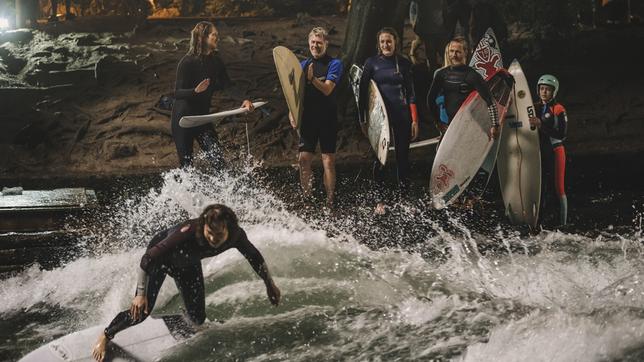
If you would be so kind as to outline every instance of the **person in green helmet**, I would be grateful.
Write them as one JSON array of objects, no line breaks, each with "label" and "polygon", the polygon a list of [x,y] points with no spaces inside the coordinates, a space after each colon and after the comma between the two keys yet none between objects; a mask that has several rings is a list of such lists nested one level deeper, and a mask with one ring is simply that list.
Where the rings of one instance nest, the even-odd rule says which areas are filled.
[{"label": "person in green helmet", "polygon": [[559,88],[559,81],[554,75],[546,74],[540,77],[537,83],[537,93],[540,100],[534,105],[538,116],[530,118],[531,127],[537,127],[539,131],[541,149],[542,171],[543,169],[542,211],[546,204],[548,195],[552,194],[553,187],[560,203],[559,223],[566,226],[568,205],[565,190],[565,171],[566,155],[563,142],[567,133],[567,115],[564,106],[557,102],[556,98]]}]

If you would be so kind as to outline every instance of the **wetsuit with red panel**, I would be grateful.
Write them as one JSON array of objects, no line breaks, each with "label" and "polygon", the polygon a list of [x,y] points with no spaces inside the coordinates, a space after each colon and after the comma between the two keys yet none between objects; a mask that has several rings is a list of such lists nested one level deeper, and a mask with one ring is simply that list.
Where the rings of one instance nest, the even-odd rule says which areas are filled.
[{"label": "wetsuit with red panel", "polygon": [[[412,123],[418,121],[414,88],[413,86],[412,65],[410,61],[398,55],[387,56],[377,55],[366,59],[360,83],[360,108],[362,113],[366,112],[370,79],[374,80],[383,99],[388,116],[389,126],[393,131],[394,143],[396,154],[397,174],[400,187],[404,189],[408,187],[410,178],[409,147],[411,139]],[[376,177],[381,178],[379,168]],[[376,167],[381,166],[377,163]]]},{"label": "wetsuit with red panel", "polygon": [[547,103],[539,103],[534,106],[538,114],[541,121],[539,132],[541,148],[543,177],[542,204],[542,211],[547,201],[548,194],[552,194],[551,189],[554,188],[560,204],[560,224],[565,226],[567,218],[567,197],[565,191],[565,172],[566,154],[563,142],[567,133],[567,115],[564,106],[557,102],[554,99]]}]

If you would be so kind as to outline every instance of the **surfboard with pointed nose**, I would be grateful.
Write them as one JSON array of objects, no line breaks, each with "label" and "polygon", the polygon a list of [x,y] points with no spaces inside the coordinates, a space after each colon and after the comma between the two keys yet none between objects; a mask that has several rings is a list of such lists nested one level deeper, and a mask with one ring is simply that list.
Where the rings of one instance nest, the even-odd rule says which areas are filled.
[{"label": "surfboard with pointed nose", "polygon": [[[123,362],[128,361],[154,361],[163,357],[168,350],[194,335],[197,331],[180,315],[168,315],[156,317],[150,317],[141,323],[120,332],[108,344],[105,361]],[[31,352],[22,358],[19,362],[67,362],[94,361],[92,354],[92,349],[98,337],[103,331],[106,326],[95,326],[87,329],[72,333],[50,342]]]}]

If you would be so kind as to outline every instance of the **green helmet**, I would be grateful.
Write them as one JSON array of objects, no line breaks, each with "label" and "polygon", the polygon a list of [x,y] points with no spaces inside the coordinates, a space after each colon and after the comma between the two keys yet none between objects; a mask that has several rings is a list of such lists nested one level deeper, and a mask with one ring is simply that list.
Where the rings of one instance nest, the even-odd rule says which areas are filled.
[{"label": "green helmet", "polygon": [[553,98],[555,98],[559,89],[559,82],[557,78],[553,75],[549,74],[543,74],[539,79],[537,83],[537,95],[539,92],[539,85],[547,85],[553,87]]}]

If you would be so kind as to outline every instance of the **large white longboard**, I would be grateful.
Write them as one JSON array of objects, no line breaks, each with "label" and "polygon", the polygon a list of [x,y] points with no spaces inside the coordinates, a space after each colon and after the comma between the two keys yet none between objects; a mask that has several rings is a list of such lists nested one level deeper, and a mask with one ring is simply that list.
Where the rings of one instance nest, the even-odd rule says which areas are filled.
[{"label": "large white longboard", "polygon": [[535,228],[538,221],[541,191],[541,159],[538,130],[530,127],[529,118],[536,115],[528,83],[524,73],[518,61],[514,60],[508,70],[514,76],[515,82],[512,104],[508,110],[500,143],[497,166],[501,191],[504,203],[506,215],[512,224],[519,225],[527,225]]},{"label": "large white longboard", "polygon": [[273,56],[278,76],[288,108],[293,117],[297,129],[300,128],[303,109],[304,94],[305,86],[305,76],[298,59],[293,52],[283,46],[278,46],[273,49]]},{"label": "large white longboard", "polygon": [[[177,345],[182,341],[196,333],[180,315],[169,315],[160,317],[149,317],[143,322],[120,332],[115,337],[108,345],[106,361],[151,361],[158,360],[166,354],[167,350]],[[43,362],[54,361],[59,362],[94,361],[91,354],[94,345],[98,337],[103,331],[106,326],[97,326],[69,334],[46,344],[24,356],[19,362]]]},{"label": "large white longboard", "polygon": [[[245,108],[238,108],[234,109],[211,114],[204,115],[188,116],[184,116],[179,120],[179,125],[184,128],[188,128],[197,127],[206,124],[218,121],[224,118],[231,116],[247,113],[249,111]],[[262,101],[258,102],[253,102],[253,107],[258,108],[266,104],[268,102]]]},{"label": "large white longboard", "polygon": [[[367,135],[371,146],[375,153],[379,161],[382,165],[386,164],[390,141],[390,133],[388,117],[384,101],[375,82],[370,79],[368,96],[367,129]],[[360,90],[360,79],[362,75],[362,69],[358,66],[354,64],[350,69],[349,74],[350,82],[356,99],[356,103],[359,104]]]},{"label": "large white longboard", "polygon": [[[468,96],[450,124],[439,146],[433,163],[430,181],[430,193],[434,208],[440,209],[450,204],[462,193],[472,180],[481,166],[492,147],[494,142],[488,136],[490,122],[487,105],[478,92],[474,91]],[[509,102],[512,87],[507,80],[509,76],[504,70],[500,70],[487,82],[497,106],[500,117],[504,116]]]}]

